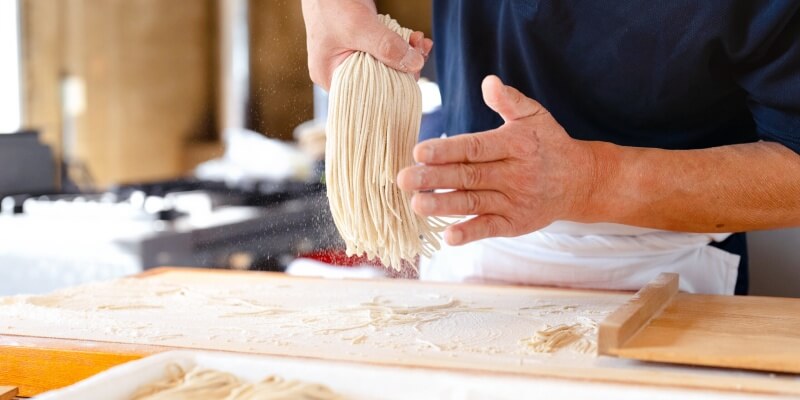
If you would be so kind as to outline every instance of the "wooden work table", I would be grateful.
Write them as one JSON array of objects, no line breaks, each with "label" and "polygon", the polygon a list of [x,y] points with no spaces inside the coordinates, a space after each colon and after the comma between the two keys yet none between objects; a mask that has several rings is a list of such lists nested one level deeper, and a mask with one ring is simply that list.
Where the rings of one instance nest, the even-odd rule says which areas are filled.
[{"label": "wooden work table", "polygon": [[[27,396],[68,385],[119,364],[153,354],[177,348],[189,348],[314,359],[325,359],[370,364],[462,371],[475,374],[503,374],[573,380],[679,387],[756,393],[800,395],[800,380],[797,376],[705,368],[659,365],[602,356],[567,356],[537,357],[525,355],[512,357],[502,352],[496,354],[456,353],[426,349],[404,352],[384,346],[358,348],[361,353],[355,353],[337,342],[329,345],[324,342],[295,345],[287,338],[287,344],[276,345],[266,344],[246,346],[203,338],[193,341],[186,339],[167,339],[154,344],[143,338],[114,337],[99,333],[94,339],[72,337],[80,334],[60,326],[48,327],[45,322],[30,320],[27,329],[48,334],[13,333],[0,322],[0,385],[20,386],[20,395]],[[264,287],[294,287],[292,294],[302,289],[318,294],[328,305],[340,300],[344,304],[376,293],[441,294],[462,300],[477,307],[492,299],[497,299],[495,308],[508,314],[544,299],[555,302],[561,299],[589,304],[604,304],[609,307],[623,303],[630,297],[629,293],[486,285],[447,284],[394,280],[327,280],[291,277],[282,274],[175,268],[161,268],[139,275],[139,279],[167,284],[214,288],[237,287],[244,290],[251,284],[263,291]],[[156,321],[169,314],[169,310],[148,310],[136,310],[141,320]],[[211,318],[208,326],[236,323],[229,319],[215,319],[202,310],[196,310],[196,319]],[[279,302],[282,296],[264,294],[264,301]],[[259,334],[278,329],[277,325],[265,324]],[[517,340],[510,336],[503,345],[515,347]],[[175,319],[169,323],[178,329],[182,321]],[[506,326],[497,326],[495,330],[502,333]],[[513,320],[506,328],[513,331]],[[415,335],[409,326],[407,335]]]}]

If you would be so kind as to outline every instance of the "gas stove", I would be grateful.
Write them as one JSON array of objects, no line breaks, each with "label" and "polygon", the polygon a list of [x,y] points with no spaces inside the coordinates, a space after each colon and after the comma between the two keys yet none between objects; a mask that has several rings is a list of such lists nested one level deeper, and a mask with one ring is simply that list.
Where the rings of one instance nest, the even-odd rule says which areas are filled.
[{"label": "gas stove", "polygon": [[[342,246],[329,213],[323,185],[319,183],[255,181],[232,184],[194,179],[117,186],[105,192],[72,194],[7,196],[0,201],[0,278],[0,294],[39,292],[98,278],[125,275],[164,265],[281,271],[298,255]],[[19,285],[31,285],[24,291]]]}]

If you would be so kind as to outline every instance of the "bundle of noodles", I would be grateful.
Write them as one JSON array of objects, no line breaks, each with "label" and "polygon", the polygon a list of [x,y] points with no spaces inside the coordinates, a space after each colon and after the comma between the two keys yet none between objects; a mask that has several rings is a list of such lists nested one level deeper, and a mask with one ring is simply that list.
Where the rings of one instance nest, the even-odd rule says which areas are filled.
[{"label": "bundle of noodles", "polygon": [[130,400],[183,400],[206,399],[235,400],[343,400],[344,398],[323,385],[293,380],[288,380],[275,376],[270,376],[259,382],[253,383],[244,382],[232,374],[220,371],[195,367],[187,371],[178,364],[168,364],[167,369],[167,378],[141,387],[131,396]]},{"label": "bundle of noodles", "polygon": [[[365,52],[354,52],[334,72],[330,91],[326,151],[326,180],[328,199],[334,221],[347,246],[347,255],[359,255],[366,253],[370,259],[377,257],[385,264],[399,270],[403,260],[412,261],[419,255],[428,256],[439,247],[439,234],[446,225],[440,219],[417,216],[410,207],[410,196],[399,189],[395,180],[400,170],[413,164],[412,150],[418,138],[421,116],[421,93],[413,75],[390,68]],[[402,27],[390,16],[380,15],[381,21],[407,41],[413,31]]]}]

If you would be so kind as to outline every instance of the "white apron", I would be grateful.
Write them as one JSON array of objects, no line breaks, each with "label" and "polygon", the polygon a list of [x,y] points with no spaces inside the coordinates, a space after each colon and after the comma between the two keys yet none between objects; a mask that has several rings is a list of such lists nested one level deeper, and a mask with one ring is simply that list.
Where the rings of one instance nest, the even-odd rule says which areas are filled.
[{"label": "white apron", "polygon": [[456,247],[445,245],[429,259],[421,258],[420,279],[444,281],[490,281],[521,284],[616,290],[638,290],[661,272],[676,272],[680,274],[680,290],[692,293],[719,294],[733,294],[738,273],[739,256],[708,245],[712,241],[723,241],[730,233],[710,234],[680,233],[615,224],[587,224],[559,221],[536,232],[513,238],[491,238]]}]

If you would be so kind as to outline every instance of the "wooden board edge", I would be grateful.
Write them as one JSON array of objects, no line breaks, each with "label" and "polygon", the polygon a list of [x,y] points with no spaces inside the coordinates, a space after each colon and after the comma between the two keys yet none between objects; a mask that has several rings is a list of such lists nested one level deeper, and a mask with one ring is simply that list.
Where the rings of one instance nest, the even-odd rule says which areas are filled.
[{"label": "wooden board edge", "polygon": [[19,393],[19,391],[17,387],[13,386],[0,386],[0,400],[11,400],[15,398]]},{"label": "wooden board edge", "polygon": [[191,267],[187,268],[168,266],[162,266],[144,270],[143,272],[133,275],[133,277],[138,278],[147,278],[162,274],[183,270],[189,271],[194,270],[202,270],[199,268],[195,268]]},{"label": "wooden board edge", "polygon": [[174,349],[164,346],[114,343],[110,342],[83,342],[74,340],[10,335],[0,335],[0,384],[17,386],[19,391],[18,396],[28,397],[70,385],[117,365],[153,354]]},{"label": "wooden board edge", "polygon": [[761,361],[757,363],[736,360],[728,358],[723,360],[708,360],[698,357],[690,360],[682,356],[671,353],[660,353],[654,354],[646,353],[642,353],[641,348],[630,349],[623,347],[612,350],[616,356],[629,359],[641,361],[692,367],[721,368],[733,370],[796,376],[800,376],[800,368],[792,365],[786,365],[785,363],[768,361]]},{"label": "wooden board edge", "polygon": [[110,354],[95,352],[73,350],[53,349],[9,348],[0,348],[0,381],[18,386],[18,396],[29,397],[51,390],[67,386],[87,378],[117,365],[144,357],[147,354]]},{"label": "wooden board edge", "polygon": [[[639,376],[633,376],[626,370],[607,369],[585,373],[571,368],[555,366],[539,366],[532,369],[523,370],[511,365],[484,370],[479,366],[465,366],[454,360],[444,360],[431,364],[401,360],[390,362],[351,360],[296,354],[255,353],[225,350],[197,349],[178,347],[124,344],[111,342],[93,342],[89,348],[101,349],[105,346],[119,346],[118,353],[131,359],[107,358],[105,364],[97,365],[94,359],[86,360],[98,370],[89,376],[126,362],[164,351],[181,350],[226,353],[292,359],[361,365],[370,365],[421,370],[434,370],[482,376],[486,375],[501,376],[531,377],[545,379],[653,387],[669,387],[693,390],[709,390],[723,392],[774,395],[800,395],[800,382],[757,378],[744,378],[736,376],[717,376],[710,379],[706,376],[677,372],[651,371]],[[31,396],[50,390],[70,385],[88,377],[71,371],[77,357],[90,352],[92,358],[101,355],[110,355],[103,352],[76,350],[86,348],[86,344],[77,347],[68,340],[60,339],[44,348],[33,339],[44,341],[51,339],[26,337],[24,362],[32,368],[38,364],[39,368],[30,369],[20,385],[20,395]],[[13,371],[5,367],[23,360],[6,358],[9,350],[0,345],[0,382],[16,384],[7,380]],[[36,381],[36,376],[46,376],[47,381]],[[59,382],[51,381],[55,377],[66,379]],[[59,371],[69,370],[66,376]],[[20,374],[16,372],[18,382]]]},{"label": "wooden board edge", "polygon": [[536,286],[506,283],[496,281],[474,282],[433,281],[397,278],[327,278],[315,276],[290,275],[280,272],[271,271],[237,270],[215,268],[161,266],[130,276],[134,278],[147,279],[170,273],[226,274],[248,275],[249,274],[267,276],[278,279],[293,281],[339,281],[365,283],[381,285],[386,284],[395,284],[399,282],[411,282],[422,287],[441,288],[457,287],[462,288],[466,286],[481,292],[499,290],[524,292],[534,290],[541,290],[551,292],[565,292],[578,295],[587,294],[630,295],[633,291],[602,289],[588,289],[568,288],[557,286]]},{"label": "wooden board edge", "polygon": [[614,349],[620,348],[634,336],[654,318],[662,312],[673,299],[679,288],[679,275],[675,273],[662,273],[642,288],[626,302],[605,318],[598,326],[598,353],[602,355],[616,355]]}]

